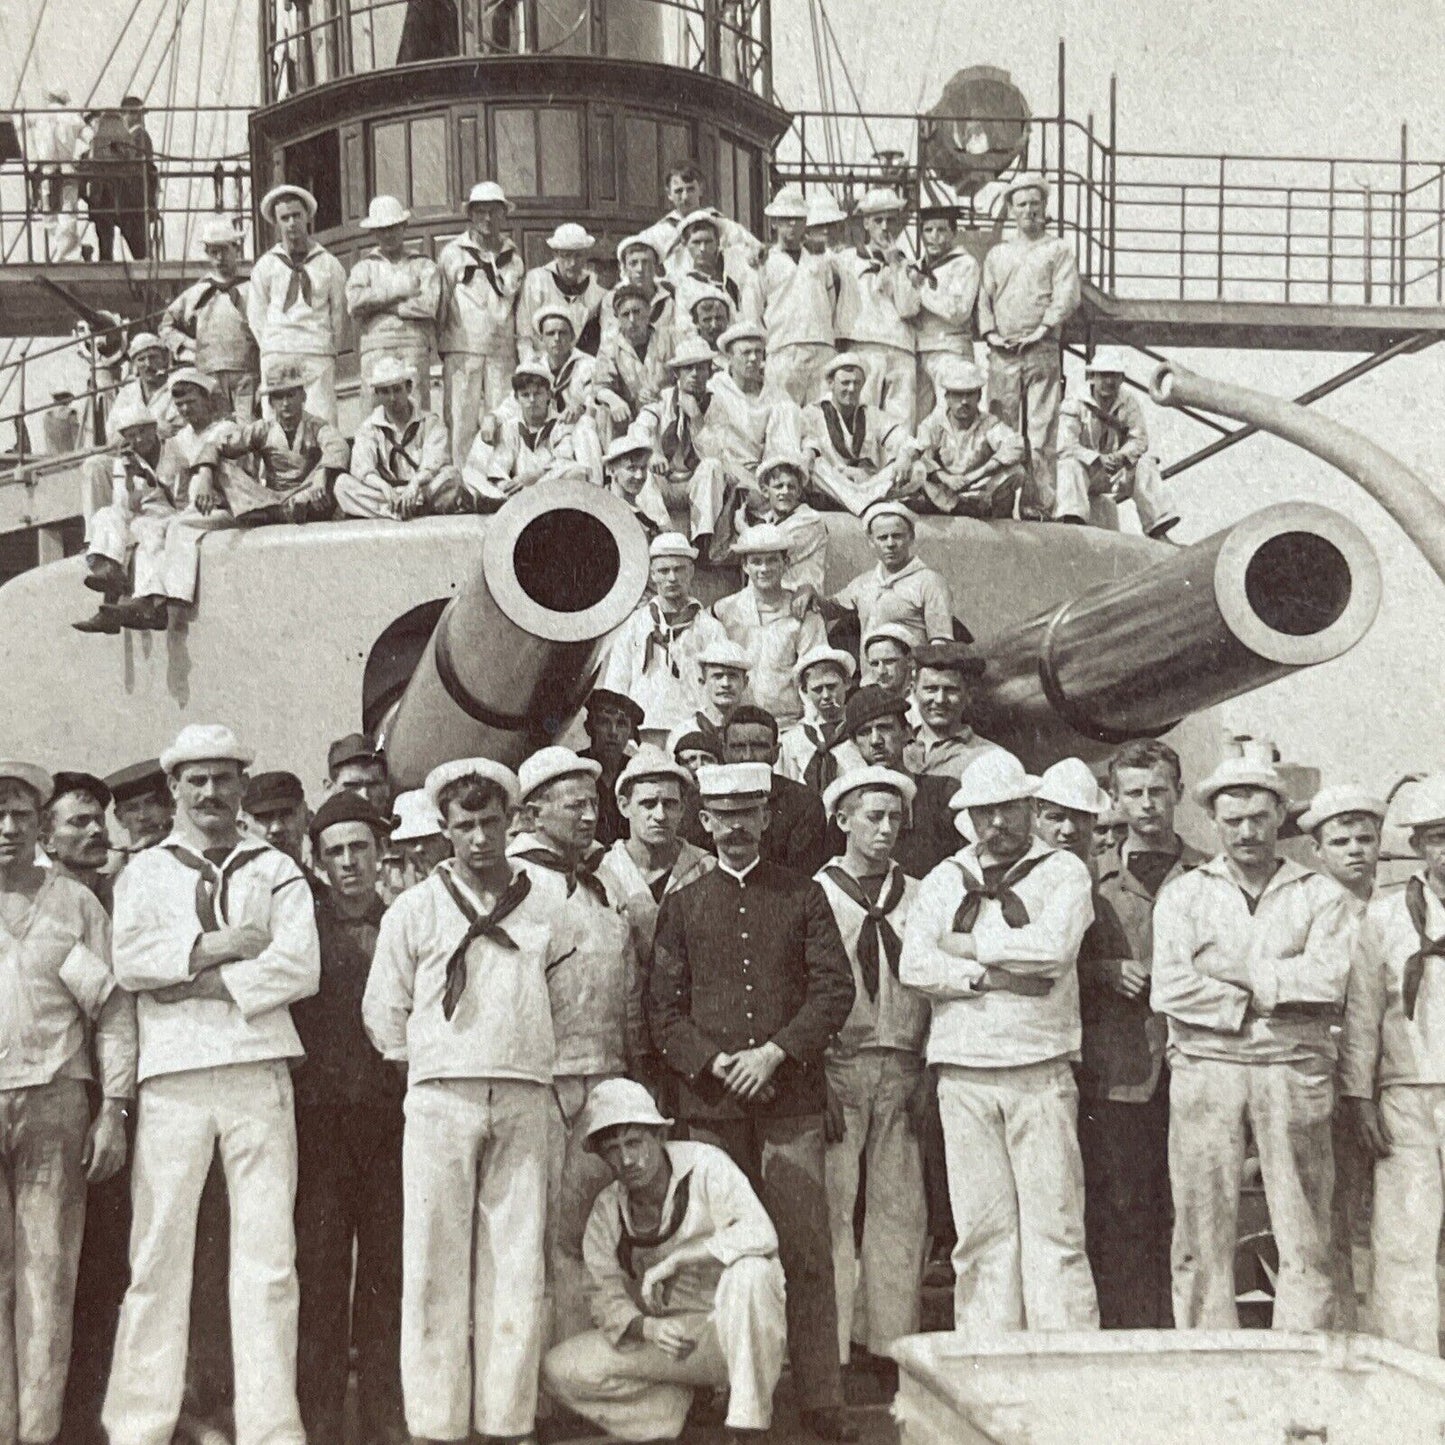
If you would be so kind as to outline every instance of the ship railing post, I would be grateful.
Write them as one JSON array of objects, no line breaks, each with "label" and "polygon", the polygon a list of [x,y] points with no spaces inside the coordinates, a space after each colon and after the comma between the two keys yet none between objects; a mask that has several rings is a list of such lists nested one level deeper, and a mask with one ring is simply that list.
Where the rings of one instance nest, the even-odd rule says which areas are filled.
[{"label": "ship railing post", "polygon": [[1179,299],[1185,299],[1186,293],[1187,261],[1187,199],[1188,187],[1187,183],[1181,183],[1180,188],[1178,253],[1179,261],[1179,270],[1178,287]]},{"label": "ship railing post", "polygon": [[1332,301],[1334,292],[1335,233],[1336,219],[1336,161],[1332,158],[1328,164],[1327,225],[1326,274],[1326,301]]},{"label": "ship railing post", "polygon": [[1225,242],[1225,195],[1227,158],[1223,155],[1219,156],[1217,199],[1216,253],[1216,298],[1222,300],[1224,293],[1225,268],[1224,264]]},{"label": "ship railing post", "polygon": [[1292,242],[1292,229],[1293,187],[1287,187],[1285,198],[1284,271],[1284,298],[1287,304],[1291,298]]},{"label": "ship railing post", "polygon": [[1409,168],[1408,149],[1408,125],[1402,122],[1400,130],[1398,247],[1399,251],[1398,272],[1398,304],[1405,304],[1407,275],[1406,268],[1408,244],[1408,172]]}]

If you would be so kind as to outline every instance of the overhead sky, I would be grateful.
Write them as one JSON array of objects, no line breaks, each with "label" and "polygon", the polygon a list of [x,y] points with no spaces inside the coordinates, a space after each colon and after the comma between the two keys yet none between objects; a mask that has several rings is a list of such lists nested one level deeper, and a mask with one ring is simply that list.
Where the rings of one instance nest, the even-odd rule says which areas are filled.
[{"label": "overhead sky", "polygon": [[[1303,0],[1292,6],[1264,6],[1257,0],[1199,0],[1183,7],[1154,0],[822,0],[865,109],[908,111],[934,102],[948,77],[966,65],[989,64],[1008,70],[1039,115],[1056,109],[1057,41],[1067,41],[1067,106],[1080,121],[1091,109],[1103,125],[1111,72],[1119,77],[1119,143],[1133,150],[1395,157],[1406,121],[1412,157],[1445,157],[1445,38],[1433,0],[1399,0],[1376,16],[1353,0]],[[1385,788],[1406,769],[1445,767],[1445,729],[1438,724],[1445,678],[1445,589],[1381,510],[1338,474],[1285,443],[1259,437],[1183,475],[1178,484],[1183,541],[1203,536],[1268,502],[1306,497],[1339,508],[1358,520],[1378,549],[1385,572],[1384,604],[1373,634],[1346,658],[1255,695],[1233,708],[1231,716],[1275,735],[1287,756]],[[1390,448],[1440,488],[1445,441],[1445,351],[1444,347],[1388,366],[1319,404],[1319,409]],[[177,98],[244,101],[254,94],[255,0],[186,0],[187,62],[176,73]],[[81,100],[134,0],[49,0],[23,100],[38,101],[39,83],[64,84]],[[1177,354],[1190,367],[1265,390],[1292,395],[1357,359],[1339,354],[1301,355],[1262,351]],[[776,84],[784,106],[819,105],[807,0],[773,0]],[[140,56],[143,34],[175,23],[178,0],[140,0],[135,23],[108,72],[112,84],[151,72],[159,45]],[[1209,439],[1194,422],[1155,411],[1152,417],[1159,451],[1168,461]],[[19,57],[13,36],[27,35],[42,0],[4,0],[7,41],[0,71],[11,89]],[[1140,355],[1132,374],[1145,379],[1153,365]],[[169,71],[162,67],[152,99],[161,99]]]}]

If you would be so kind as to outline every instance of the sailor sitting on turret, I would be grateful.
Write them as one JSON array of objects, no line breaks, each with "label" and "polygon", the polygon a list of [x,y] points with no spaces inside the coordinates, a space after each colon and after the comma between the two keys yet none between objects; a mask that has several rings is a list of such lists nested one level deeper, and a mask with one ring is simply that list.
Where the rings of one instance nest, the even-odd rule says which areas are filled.
[{"label": "sailor sitting on turret", "polygon": [[709,287],[697,289],[685,314],[685,325],[681,328],[683,336],[696,336],[715,352],[720,351],[720,338],[736,321],[736,312],[730,297],[719,288]]},{"label": "sailor sitting on turret", "polygon": [[704,210],[694,212],[683,220],[668,267],[678,266],[675,275],[678,306],[687,312],[700,292],[709,289],[719,289],[728,296],[735,312],[741,312],[744,292],[751,279],[746,263],[739,260],[737,252],[724,252],[722,248],[722,227],[720,218],[713,213]]},{"label": "sailor sitting on turret", "polygon": [[451,442],[444,422],[436,414],[418,409],[412,399],[413,378],[407,365],[388,355],[375,360],[370,384],[378,406],[359,427],[353,443],[351,471],[337,478],[335,488],[336,506],[345,517],[407,519],[420,516],[470,510],[458,470],[451,460]]},{"label": "sailor sitting on turret", "polygon": [[921,425],[912,445],[911,487],[906,503],[913,511],[983,518],[1009,518],[1025,477],[1023,440],[1018,434],[983,408],[984,374],[973,362],[941,355],[932,369],[933,379],[941,394],[939,403]]},{"label": "sailor sitting on turret", "polygon": [[908,478],[907,453],[910,440],[908,429],[891,414],[861,401],[867,381],[867,365],[857,353],[846,352],[833,358],[823,370],[830,395],[804,411],[804,447],[813,457],[812,476],[815,489],[830,502],[860,517],[868,507],[893,495]]},{"label": "sailor sitting on turret", "polygon": [[666,259],[655,239],[643,233],[625,238],[616,247],[620,281],[604,298],[598,315],[603,343],[617,326],[616,306],[622,292],[632,290],[640,292],[647,304],[649,320],[654,332],[669,351],[680,324],[674,284],[661,276]]},{"label": "sailor sitting on turret", "polygon": [[672,352],[671,331],[659,333],[651,319],[651,301],[642,289],[622,283],[609,296],[615,322],[605,334],[591,376],[591,413],[603,444],[608,446],[635,421],[642,407],[657,402],[672,383],[668,363]]},{"label": "sailor sitting on turret", "polygon": [[604,489],[616,496],[628,506],[650,540],[659,534],[670,530],[671,523],[666,503],[656,481],[647,470],[652,448],[647,441],[635,436],[624,435],[611,445],[603,458],[605,475]]},{"label": "sailor sitting on turret", "polygon": [[526,487],[542,482],[566,479],[591,480],[591,470],[576,459],[574,427],[551,412],[552,374],[544,364],[535,360],[519,364],[512,377],[514,407],[504,407],[499,420],[499,432],[495,446],[489,445],[480,433],[473,443],[462,469],[462,481],[481,512],[495,511],[506,498]]},{"label": "sailor sitting on turret", "polygon": [[784,452],[765,458],[757,470],[757,495],[746,494],[734,517],[734,535],[739,535],[753,526],[770,522],[784,535],[788,544],[788,563],[783,580],[784,586],[793,590],[805,584],[822,590],[826,568],[828,533],[824,520],[812,506],[804,502],[810,461],[805,454]]}]

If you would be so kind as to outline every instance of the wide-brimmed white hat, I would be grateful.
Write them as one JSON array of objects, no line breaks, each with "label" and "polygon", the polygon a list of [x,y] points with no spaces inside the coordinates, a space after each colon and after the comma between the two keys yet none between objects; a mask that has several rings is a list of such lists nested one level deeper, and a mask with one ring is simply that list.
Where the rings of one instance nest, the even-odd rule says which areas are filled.
[{"label": "wide-brimmed white hat", "polygon": [[598,242],[580,223],[568,222],[559,225],[548,238],[546,244],[553,252],[572,253],[584,253],[592,250]]},{"label": "wide-brimmed white hat", "polygon": [[720,350],[725,352],[734,344],[743,340],[753,340],[766,344],[767,333],[764,327],[758,323],[746,320],[741,320],[735,322],[720,334],[717,343]]},{"label": "wide-brimmed white hat", "polygon": [[197,388],[212,396],[219,392],[219,381],[210,373],[195,367],[183,367],[171,373],[168,379],[168,385],[173,394],[177,386],[189,386]]},{"label": "wide-brimmed white hat", "polygon": [[396,197],[383,194],[372,198],[369,204],[367,215],[358,223],[360,228],[372,230],[384,229],[405,224],[411,220],[411,213]]},{"label": "wide-brimmed white hat", "polygon": [[696,562],[698,551],[683,534],[676,532],[662,532],[653,538],[649,546],[649,557],[654,560],[662,558],[680,558]]},{"label": "wide-brimmed white hat", "polygon": [[793,183],[779,189],[764,209],[764,216],[773,219],[806,219],[808,212],[808,201],[801,188]]},{"label": "wide-brimmed white hat", "polygon": [[1109,801],[1086,763],[1075,757],[1068,757],[1058,761],[1043,772],[1035,796],[1038,801],[1051,803],[1061,807],[1098,816],[1104,811]]},{"label": "wide-brimmed white hat", "polygon": [[866,788],[880,788],[893,790],[901,796],[906,808],[911,808],[917,792],[916,782],[903,773],[883,767],[870,765],[852,769],[839,775],[823,792],[823,802],[826,815],[831,817],[835,815],[843,799],[850,793]]},{"label": "wide-brimmed white hat", "polygon": [[1127,353],[1124,348],[1116,346],[1100,346],[1086,363],[1085,369],[1088,374],[1110,373],[1122,375],[1127,375]]},{"label": "wide-brimmed white hat", "polygon": [[709,225],[720,238],[722,231],[722,216],[713,208],[700,208],[684,216],[678,228],[677,236],[674,246],[681,245],[690,231],[701,225]]},{"label": "wide-brimmed white hat", "polygon": [[1260,789],[1273,792],[1286,807],[1290,800],[1287,784],[1281,775],[1272,765],[1252,756],[1224,758],[1211,773],[1195,785],[1194,792],[1195,800],[1203,807],[1208,808],[1218,793],[1229,789]]},{"label": "wide-brimmed white hat", "polygon": [[849,653],[825,644],[810,649],[800,656],[792,670],[793,679],[800,687],[807,672],[815,666],[831,664],[841,671],[846,679],[851,680],[857,673],[856,661]]},{"label": "wide-brimmed white hat", "polygon": [[164,773],[169,774],[185,763],[217,761],[234,761],[242,767],[249,767],[254,760],[254,753],[242,745],[229,727],[221,724],[188,724],[181,729],[172,743],[160,754],[159,763]]},{"label": "wide-brimmed white hat", "polygon": [[723,638],[703,647],[696,658],[699,671],[705,666],[717,666],[747,673],[752,671],[752,663],[740,646],[729,639]]},{"label": "wide-brimmed white hat", "polygon": [[949,798],[949,807],[956,812],[971,808],[996,806],[1001,804],[1032,799],[1037,793],[1042,779],[1028,773],[1019,759],[1004,749],[995,747],[983,753],[965,768],[960,778],[959,787]]},{"label": "wide-brimmed white hat", "polygon": [[294,199],[300,201],[307,212],[308,218],[314,220],[318,207],[317,199],[310,191],[298,185],[286,183],[274,187],[264,195],[259,208],[262,218],[269,223],[274,223],[274,208],[283,199]]},{"label": "wide-brimmed white hat", "polygon": [[584,1148],[594,1153],[593,1138],[608,1129],[626,1125],[639,1125],[658,1128],[668,1128],[675,1122],[661,1114],[651,1094],[645,1086],[627,1078],[608,1078],[594,1085],[583,1110],[580,1124]]},{"label": "wide-brimmed white hat", "polygon": [[521,799],[525,801],[542,788],[553,782],[566,777],[585,775],[595,779],[601,775],[601,764],[595,760],[582,757],[572,750],[561,746],[549,746],[539,750],[523,762],[518,771]]},{"label": "wide-brimmed white hat", "polygon": [[1044,176],[1036,172],[1024,171],[1018,173],[1005,184],[1001,197],[1004,202],[1014,194],[1026,190],[1039,191],[1047,201],[1050,194],[1050,185]]},{"label": "wide-brimmed white hat", "polygon": [[837,372],[845,370],[857,370],[866,379],[868,372],[867,362],[855,352],[845,351],[833,357],[824,368],[824,379],[831,379]]},{"label": "wide-brimmed white hat", "polygon": [[949,392],[984,392],[986,385],[985,371],[974,363],[960,357],[947,357],[939,364],[936,376],[938,389],[945,394]]},{"label": "wide-brimmed white hat", "polygon": [[641,454],[651,454],[652,448],[650,443],[638,436],[628,433],[624,433],[612,442],[602,458],[605,466],[626,457]]},{"label": "wide-brimmed white hat", "polygon": [[645,249],[651,252],[660,267],[664,264],[666,259],[661,247],[655,238],[645,233],[638,233],[625,238],[616,246],[616,256],[620,266],[623,262],[626,254],[631,249]]},{"label": "wide-brimmed white hat", "polygon": [[502,187],[496,181],[486,180],[475,183],[470,189],[466,203],[467,207],[477,204],[502,204],[509,214],[515,210],[514,203],[508,199]]},{"label": "wide-brimmed white hat", "polygon": [[790,545],[786,533],[774,523],[761,523],[740,530],[733,543],[732,549],[735,555],[742,556],[770,553],[787,554]]},{"label": "wide-brimmed white hat", "polygon": [[811,194],[808,198],[806,222],[808,228],[841,224],[847,220],[847,216],[839,206],[831,192],[824,191]]},{"label": "wide-brimmed white hat", "polygon": [[562,306],[554,303],[548,303],[536,309],[532,315],[532,325],[540,336],[542,324],[549,320],[560,320],[566,323],[575,336],[578,329],[572,313]]},{"label": "wide-brimmed white hat", "polygon": [[1398,816],[1399,825],[1411,830],[1445,822],[1445,773],[1435,773],[1413,785],[1406,794]]},{"label": "wide-brimmed white hat", "polygon": [[229,219],[222,216],[212,216],[205,219],[198,230],[197,243],[201,248],[211,245],[234,245],[240,247],[243,243],[243,238]]},{"label": "wide-brimmed white hat", "polygon": [[414,372],[405,362],[395,356],[383,355],[376,360],[372,367],[369,384],[373,390],[380,387],[405,383],[413,383],[415,379]]},{"label": "wide-brimmed white hat", "polygon": [[36,793],[37,806],[43,807],[49,800],[54,790],[54,782],[51,774],[37,765],[22,761],[6,760],[0,762],[0,781],[18,781]]},{"label": "wide-brimmed white hat", "polygon": [[689,316],[694,315],[699,304],[705,301],[717,301],[723,303],[731,317],[736,308],[730,295],[720,287],[714,285],[698,286],[697,291],[693,294],[688,306]]},{"label": "wide-brimmed white hat", "polygon": [[755,473],[756,481],[759,486],[775,471],[785,468],[792,469],[806,479],[810,470],[810,464],[807,456],[799,452],[787,451],[772,454],[764,458],[757,468]]},{"label": "wide-brimmed white hat", "polygon": [[128,344],[126,353],[129,360],[135,360],[139,355],[152,350],[161,350],[169,354],[167,347],[157,334],[147,331],[142,331],[134,335]]},{"label": "wide-brimmed white hat", "polygon": [[400,793],[393,803],[393,814],[397,821],[390,835],[392,842],[404,842],[439,836],[443,833],[443,825],[435,804],[424,788]]},{"label": "wide-brimmed white hat", "polygon": [[860,647],[860,655],[866,658],[869,646],[876,640],[890,640],[902,648],[911,657],[916,644],[915,636],[904,624],[884,621],[875,625],[862,640]]},{"label": "wide-brimmed white hat", "polygon": [[495,783],[505,794],[509,807],[515,807],[519,794],[518,776],[503,765],[487,758],[473,757],[453,760],[441,764],[431,770],[425,780],[423,790],[437,814],[441,812],[440,795],[447,786],[463,778],[476,777]]},{"label": "wide-brimmed white hat", "polygon": [[865,531],[870,530],[873,522],[882,518],[891,516],[905,521],[916,531],[918,517],[901,502],[889,500],[882,500],[873,503],[866,507],[861,518]]},{"label": "wide-brimmed white hat", "polygon": [[1359,785],[1347,783],[1322,787],[1316,792],[1307,809],[1297,821],[1301,832],[1312,832],[1330,819],[1353,814],[1365,814],[1375,817],[1382,825],[1387,813],[1386,803]]},{"label": "wide-brimmed white hat", "polygon": [[634,783],[649,779],[671,779],[678,782],[685,791],[691,789],[693,780],[690,773],[663,750],[652,744],[643,744],[635,752],[619,775],[615,785],[615,792],[620,801]]},{"label": "wide-brimmed white hat", "polygon": [[885,214],[895,214],[906,209],[906,203],[895,189],[884,187],[875,187],[866,191],[856,207],[857,213],[861,216]]},{"label": "wide-brimmed white hat", "polygon": [[667,361],[668,368],[673,371],[699,364],[717,365],[718,359],[717,355],[700,336],[691,335],[683,338]]}]

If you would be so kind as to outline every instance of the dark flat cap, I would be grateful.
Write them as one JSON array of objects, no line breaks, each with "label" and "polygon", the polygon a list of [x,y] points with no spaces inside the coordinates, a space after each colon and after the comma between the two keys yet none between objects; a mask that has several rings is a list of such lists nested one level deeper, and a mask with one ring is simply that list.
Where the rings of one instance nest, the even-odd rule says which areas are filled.
[{"label": "dark flat cap", "polygon": [[53,786],[49,801],[53,801],[65,794],[78,793],[92,799],[103,809],[109,806],[112,800],[112,790],[97,776],[84,772],[63,770],[52,773]]},{"label": "dark flat cap", "polygon": [[716,737],[709,737],[700,731],[695,731],[684,734],[676,742],[673,749],[674,757],[679,757],[682,753],[692,751],[705,752],[714,757],[722,757],[722,747]]},{"label": "dark flat cap", "polygon": [[370,827],[379,840],[389,837],[390,826],[362,796],[348,791],[339,791],[330,795],[313,816],[308,829],[313,848],[318,846],[321,835],[327,828],[341,823],[360,822]]},{"label": "dark flat cap", "polygon": [[382,754],[370,738],[360,733],[352,733],[332,742],[328,749],[327,759],[328,773],[332,776],[341,767],[348,763],[358,761],[369,762],[380,759]]},{"label": "dark flat cap", "polygon": [[168,792],[166,776],[157,759],[147,759],[124,767],[107,776],[104,781],[109,788],[115,802],[119,803],[152,792]]},{"label": "dark flat cap", "polygon": [[612,690],[598,687],[592,690],[587,699],[586,706],[589,713],[596,707],[610,707],[623,713],[631,722],[634,727],[640,728],[645,718],[644,710],[630,697]]},{"label": "dark flat cap", "polygon": [[271,771],[257,774],[248,780],[243,801],[245,811],[254,815],[261,810],[294,806],[305,802],[304,787],[294,773],[283,771]]},{"label": "dark flat cap", "polygon": [[917,648],[914,652],[914,661],[917,667],[954,671],[966,677],[981,675],[985,669],[985,661],[964,642],[934,641]]},{"label": "dark flat cap", "polygon": [[851,739],[863,727],[879,718],[891,716],[906,717],[909,701],[877,685],[865,685],[854,692],[846,703],[843,736]]}]

